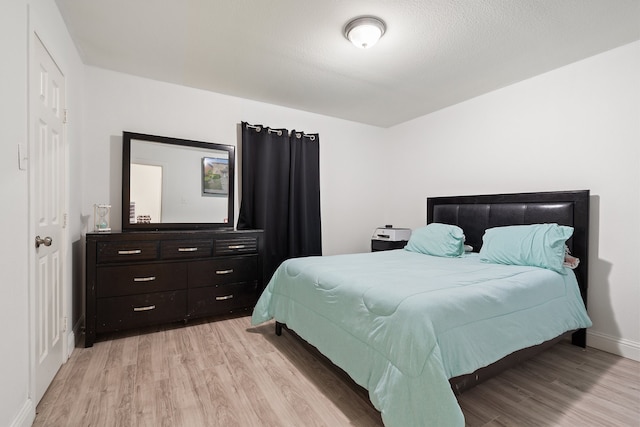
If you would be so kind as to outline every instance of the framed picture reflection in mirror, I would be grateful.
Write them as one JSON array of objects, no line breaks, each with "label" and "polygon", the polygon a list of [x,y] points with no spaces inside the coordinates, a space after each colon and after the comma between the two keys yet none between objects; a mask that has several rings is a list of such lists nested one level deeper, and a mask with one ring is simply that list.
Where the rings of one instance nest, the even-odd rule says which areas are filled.
[{"label": "framed picture reflection in mirror", "polygon": [[228,195],[229,187],[229,163],[227,158],[209,157],[202,157],[202,195],[207,196]]}]

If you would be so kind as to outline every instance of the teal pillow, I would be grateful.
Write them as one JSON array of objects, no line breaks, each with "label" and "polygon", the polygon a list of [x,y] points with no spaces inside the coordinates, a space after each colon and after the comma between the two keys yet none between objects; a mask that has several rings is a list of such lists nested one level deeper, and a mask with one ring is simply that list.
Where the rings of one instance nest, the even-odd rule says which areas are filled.
[{"label": "teal pillow", "polygon": [[431,224],[413,231],[405,249],[409,251],[430,255],[444,257],[458,257],[464,253],[464,242],[465,238],[462,228],[452,225],[437,223],[431,223]]},{"label": "teal pillow", "polygon": [[487,229],[483,237],[483,245],[479,253],[481,261],[501,264],[531,266],[549,269],[563,274],[567,273],[563,267],[565,252],[565,242],[573,235],[573,227],[563,226],[553,223],[549,224],[539,224],[498,227]]}]

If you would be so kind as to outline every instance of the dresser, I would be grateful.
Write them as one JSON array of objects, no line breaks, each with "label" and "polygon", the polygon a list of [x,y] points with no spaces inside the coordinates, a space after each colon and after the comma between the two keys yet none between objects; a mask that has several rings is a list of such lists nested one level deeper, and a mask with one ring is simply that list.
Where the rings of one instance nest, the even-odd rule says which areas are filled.
[{"label": "dresser", "polygon": [[214,316],[251,310],[263,289],[263,273],[262,262],[263,232],[259,230],[195,230],[191,231],[142,231],[99,233],[88,233],[86,237],[85,346],[91,347],[99,334],[105,333],[209,316]]}]

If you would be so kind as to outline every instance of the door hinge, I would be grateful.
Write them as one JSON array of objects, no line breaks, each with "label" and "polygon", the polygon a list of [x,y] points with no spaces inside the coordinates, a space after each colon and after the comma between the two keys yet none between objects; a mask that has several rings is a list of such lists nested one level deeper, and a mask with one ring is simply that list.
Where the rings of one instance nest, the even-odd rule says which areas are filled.
[{"label": "door hinge", "polygon": [[65,317],[63,317],[62,328],[62,332],[67,332],[68,324],[68,319],[65,315]]},{"label": "door hinge", "polygon": [[68,214],[66,213],[63,214],[63,219],[62,228],[65,229],[66,229],[68,221]]},{"label": "door hinge", "polygon": [[63,124],[67,124],[68,118],[68,110],[66,109],[64,109],[63,118]]}]

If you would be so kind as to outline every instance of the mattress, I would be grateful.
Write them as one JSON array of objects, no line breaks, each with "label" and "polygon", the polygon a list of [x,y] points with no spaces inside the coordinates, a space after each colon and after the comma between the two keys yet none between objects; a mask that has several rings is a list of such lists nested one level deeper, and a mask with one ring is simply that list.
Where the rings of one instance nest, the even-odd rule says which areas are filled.
[{"label": "mattress", "polygon": [[449,378],[469,373],[488,365],[517,350],[542,343],[568,331],[591,326],[573,272],[567,268],[562,274],[537,267],[497,265],[481,262],[477,254],[466,254],[458,258],[442,258],[401,250],[372,253],[288,259],[278,269],[260,297],[252,316],[252,324],[258,324],[273,319],[286,324],[351,376],[355,382],[368,390],[371,402],[380,412],[387,427],[426,426],[464,426],[464,417],[448,382]]}]

